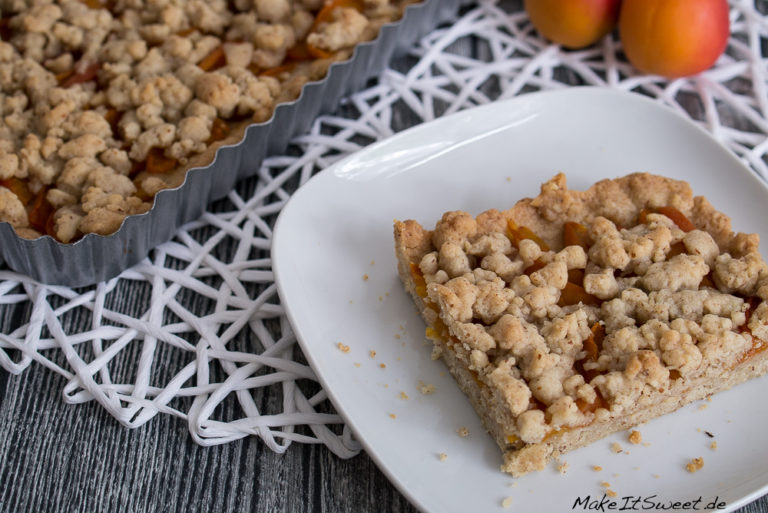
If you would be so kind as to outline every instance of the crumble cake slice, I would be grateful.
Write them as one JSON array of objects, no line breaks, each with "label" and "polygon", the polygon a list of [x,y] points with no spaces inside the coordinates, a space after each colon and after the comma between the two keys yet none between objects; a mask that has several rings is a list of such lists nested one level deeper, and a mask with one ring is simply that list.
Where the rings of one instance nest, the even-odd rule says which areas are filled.
[{"label": "crumble cake slice", "polygon": [[504,454],[501,469],[515,476],[543,468],[548,460],[619,430],[626,429],[764,373],[768,363],[768,267],[758,252],[759,235],[732,232],[729,218],[712,207],[705,197],[694,197],[687,183],[649,174],[634,174],[618,179],[600,181],[585,191],[568,191],[563,173],[542,185],[539,197],[523,199],[507,211],[488,210],[475,218],[462,211],[446,212],[432,231],[413,221],[395,222],[395,245],[399,275],[427,324],[426,334],[434,343],[433,357],[442,358]]}]

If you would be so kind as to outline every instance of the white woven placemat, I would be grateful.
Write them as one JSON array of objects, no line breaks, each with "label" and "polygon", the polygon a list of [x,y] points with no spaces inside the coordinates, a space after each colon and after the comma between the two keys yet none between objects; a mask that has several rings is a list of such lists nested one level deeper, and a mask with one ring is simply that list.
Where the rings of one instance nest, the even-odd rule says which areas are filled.
[{"label": "white woven placemat", "polygon": [[[155,249],[147,259],[117,278],[84,290],[45,286],[7,270],[0,271],[0,319],[15,316],[14,326],[0,326],[0,366],[17,375],[35,362],[68,379],[62,398],[71,404],[95,400],[126,427],[137,428],[161,412],[187,420],[193,440],[203,445],[219,444],[255,434],[271,449],[282,453],[292,442],[323,443],[342,458],[352,456],[360,449],[338,415],[333,414],[311,368],[303,360],[276,293],[269,255],[273,221],[293,190],[319,170],[360,148],[361,142],[382,139],[393,134],[393,108],[409,108],[421,121],[529,91],[564,87],[575,81],[590,85],[635,91],[655,98],[688,116],[678,101],[699,98],[702,124],[760,175],[767,178],[768,124],[767,61],[760,48],[768,45],[768,22],[751,0],[731,1],[731,37],[726,55],[712,69],[695,78],[670,81],[636,73],[624,59],[617,38],[609,37],[594,47],[580,51],[565,51],[539,38],[522,12],[506,13],[503,1],[481,0],[447,28],[435,31],[411,50],[417,62],[406,74],[385,70],[375,86],[350,98],[343,111],[356,111],[353,116],[325,116],[317,120],[310,133],[296,138],[291,154],[273,157],[264,162],[247,196],[232,192],[227,205],[180,229],[173,240]],[[451,52],[463,38],[472,38],[482,59]],[[89,328],[75,332],[73,326],[82,326],[84,315]]]}]

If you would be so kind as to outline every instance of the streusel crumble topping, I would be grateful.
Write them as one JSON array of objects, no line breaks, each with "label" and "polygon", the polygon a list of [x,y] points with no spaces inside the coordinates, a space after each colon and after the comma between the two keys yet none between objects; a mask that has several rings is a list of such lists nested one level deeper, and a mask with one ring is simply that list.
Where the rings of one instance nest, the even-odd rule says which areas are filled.
[{"label": "streusel crumble topping", "polygon": [[[703,360],[734,366],[753,341],[738,328],[748,329],[763,342],[768,342],[768,305],[756,296],[768,292],[768,268],[756,250],[742,255],[720,254],[712,236],[699,229],[684,231],[670,218],[660,213],[647,213],[639,224],[624,229],[600,215],[588,227],[568,225],[565,229],[586,233],[590,245],[569,245],[556,252],[519,227],[484,233],[483,224],[498,214],[490,211],[476,220],[464,212],[445,213],[432,236],[437,249],[423,256],[417,271],[423,278],[427,297],[436,305],[446,329],[431,336],[454,338],[453,349],[469,361],[469,368],[499,391],[517,418],[517,432],[523,442],[540,442],[553,429],[582,425],[610,410],[617,412],[643,402],[645,386],[662,390],[673,380],[698,370]],[[750,310],[750,301],[758,300],[760,305]]]},{"label": "streusel crumble topping", "polygon": [[356,43],[374,38],[382,24],[400,17],[405,6],[414,0],[68,0],[0,0],[0,221],[10,222],[20,235],[31,239],[45,233],[67,243],[87,233],[112,234],[127,216],[147,212],[157,191],[181,184],[186,167],[210,163],[216,143],[238,136],[247,123],[268,120],[277,103],[296,99],[305,82],[322,78],[331,62],[348,58]]},{"label": "streusel crumble topping", "polygon": [[[768,266],[758,252],[758,236],[730,232],[730,222],[702,198],[693,199],[686,185],[650,175],[637,175],[597,184],[604,189],[582,199],[566,189],[564,176],[559,175],[542,186],[542,195],[505,213],[490,209],[476,217],[460,210],[444,214],[433,231],[425,231],[412,220],[395,226],[400,250],[416,256],[401,275],[419,303],[428,326],[427,334],[469,393],[499,443],[513,451],[598,422],[624,427],[642,408],[654,409],[667,394],[674,402],[687,400],[678,394],[708,380],[717,380],[768,347]],[[523,473],[544,463],[536,461],[509,468]],[[547,448],[548,454],[568,449]],[[546,458],[543,451],[530,458]]]}]

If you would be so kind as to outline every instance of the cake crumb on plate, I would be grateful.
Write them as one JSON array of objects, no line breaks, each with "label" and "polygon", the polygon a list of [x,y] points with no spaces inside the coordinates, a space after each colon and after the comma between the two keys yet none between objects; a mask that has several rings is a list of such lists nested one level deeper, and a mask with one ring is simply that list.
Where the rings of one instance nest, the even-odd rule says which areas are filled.
[{"label": "cake crumb on plate", "polygon": [[420,393],[424,395],[428,395],[433,394],[436,390],[436,389],[435,385],[431,384],[426,384],[422,381],[420,379],[419,384],[419,389]]},{"label": "cake crumb on plate", "polygon": [[704,465],[704,461],[702,457],[698,457],[692,459],[685,467],[688,472],[694,473],[701,469]]}]

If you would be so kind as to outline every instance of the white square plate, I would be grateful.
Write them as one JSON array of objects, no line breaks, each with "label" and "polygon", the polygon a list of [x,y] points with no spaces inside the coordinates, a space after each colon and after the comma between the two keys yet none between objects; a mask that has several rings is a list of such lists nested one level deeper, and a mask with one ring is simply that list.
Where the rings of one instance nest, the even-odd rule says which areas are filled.
[{"label": "white square plate", "polygon": [[[626,431],[564,456],[570,468],[564,477],[551,468],[515,480],[499,471],[501,453],[440,361],[431,361],[423,323],[397,278],[392,235],[392,220],[412,218],[431,228],[444,211],[461,209],[476,215],[489,208],[507,209],[522,197],[537,195],[540,184],[560,170],[566,173],[570,188],[584,189],[598,180],[642,170],[689,181],[697,195],[706,195],[715,207],[730,215],[737,230],[758,233],[767,241],[768,191],[763,183],[704,131],[667,108],[639,95],[586,88],[531,94],[466,111],[416,127],[367,148],[323,171],[296,192],[277,221],[272,252],[279,293],[305,353],[334,403],[380,468],[417,507],[430,513],[501,511],[505,497],[512,512],[585,511],[584,498],[602,500],[608,482],[618,505],[628,511],[656,506],[682,509],[685,501],[693,501],[688,509],[704,510],[713,500],[728,512],[768,491],[768,401],[768,378],[758,379],[639,427],[646,445],[629,445]],[[704,468],[693,475],[684,466],[694,457],[704,457]],[[435,385],[435,394],[422,395],[419,383]],[[617,454],[610,451],[611,442],[619,442],[625,450]],[[455,431],[466,426],[471,434],[463,439]],[[337,349],[338,342],[350,347],[348,353]]]}]

